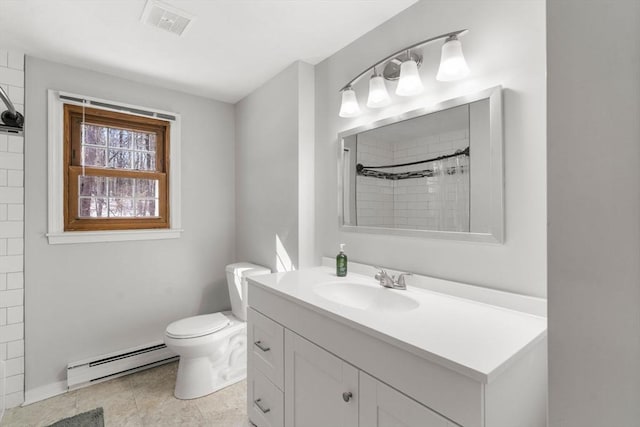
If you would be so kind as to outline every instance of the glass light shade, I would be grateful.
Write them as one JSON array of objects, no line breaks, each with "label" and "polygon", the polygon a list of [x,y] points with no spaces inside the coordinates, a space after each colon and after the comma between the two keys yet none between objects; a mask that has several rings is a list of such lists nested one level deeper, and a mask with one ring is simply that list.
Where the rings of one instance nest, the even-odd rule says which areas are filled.
[{"label": "glass light shade", "polygon": [[372,108],[380,108],[389,105],[390,101],[390,98],[385,85],[384,78],[380,75],[371,77],[369,84],[369,93],[367,103],[367,107]]},{"label": "glass light shade", "polygon": [[400,96],[411,96],[419,94],[423,91],[423,85],[418,72],[417,63],[413,60],[406,60],[401,65],[400,76],[396,90],[396,94]]},{"label": "glass light shade", "polygon": [[454,38],[445,42],[442,47],[441,59],[439,68],[436,79],[440,81],[454,81],[466,77],[469,73],[469,69],[465,60],[462,50],[461,42],[456,38]]},{"label": "glass light shade", "polygon": [[347,118],[352,117],[358,116],[361,112],[354,89],[349,88],[342,91],[342,101],[339,116]]}]

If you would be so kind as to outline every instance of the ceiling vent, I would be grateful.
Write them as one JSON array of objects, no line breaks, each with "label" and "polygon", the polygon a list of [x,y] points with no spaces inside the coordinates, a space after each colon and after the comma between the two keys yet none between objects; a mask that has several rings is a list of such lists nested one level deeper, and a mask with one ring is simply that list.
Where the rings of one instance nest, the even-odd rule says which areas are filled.
[{"label": "ceiling vent", "polygon": [[155,0],[148,0],[141,17],[141,21],[146,24],[168,31],[177,35],[182,35],[185,30],[194,17],[186,12],[171,5]]}]

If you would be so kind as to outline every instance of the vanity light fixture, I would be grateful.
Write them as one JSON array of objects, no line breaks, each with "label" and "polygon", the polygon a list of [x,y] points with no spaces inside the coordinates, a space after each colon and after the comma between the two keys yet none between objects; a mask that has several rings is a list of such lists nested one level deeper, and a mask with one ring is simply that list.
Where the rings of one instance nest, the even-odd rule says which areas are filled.
[{"label": "vanity light fixture", "polygon": [[412,59],[408,51],[407,55],[407,59],[401,63],[400,74],[396,90],[396,94],[400,96],[413,96],[421,93],[424,89],[422,82],[419,75],[417,62],[413,58]]},{"label": "vanity light fixture", "polygon": [[371,77],[369,83],[369,92],[367,104],[367,107],[372,108],[379,108],[384,107],[390,104],[390,98],[388,93],[386,87],[383,76],[378,73],[374,66],[374,73]]},{"label": "vanity light fixture", "polygon": [[340,111],[339,115],[342,117],[354,117],[358,116],[361,112],[357,99],[356,95],[354,90],[350,86],[342,89],[342,102]]},{"label": "vanity light fixture", "polygon": [[[469,73],[469,69],[464,58],[459,37],[464,35],[468,32],[467,28],[427,39],[402,49],[377,62],[363,71],[347,83],[340,91],[342,95],[342,102],[339,114],[340,117],[357,117],[361,111],[353,85],[363,77],[373,70],[373,74],[370,79],[368,100],[366,105],[370,108],[379,108],[390,104],[390,100],[384,80],[397,80],[398,84],[395,93],[400,96],[413,96],[423,92],[423,84],[419,75],[418,70],[422,63],[423,58],[418,48],[430,43],[445,39],[442,49],[440,65],[436,79],[440,81],[452,81],[466,77]],[[382,75],[376,71],[382,66]]]},{"label": "vanity light fixture", "polygon": [[469,70],[463,54],[461,42],[458,40],[457,36],[454,35],[447,38],[442,48],[440,66],[437,74],[436,79],[440,81],[454,81],[465,77],[469,74]]}]

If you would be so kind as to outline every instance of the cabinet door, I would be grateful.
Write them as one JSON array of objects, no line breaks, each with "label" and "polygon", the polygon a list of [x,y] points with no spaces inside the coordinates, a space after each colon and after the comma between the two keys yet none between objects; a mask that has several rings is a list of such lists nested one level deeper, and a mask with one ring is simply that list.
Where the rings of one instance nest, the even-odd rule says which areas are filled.
[{"label": "cabinet door", "polygon": [[371,427],[454,427],[457,426],[419,403],[361,371],[360,372],[360,420],[362,426]]},{"label": "cabinet door", "polygon": [[285,330],[285,427],[358,427],[358,373],[357,369],[328,352],[288,330]]}]

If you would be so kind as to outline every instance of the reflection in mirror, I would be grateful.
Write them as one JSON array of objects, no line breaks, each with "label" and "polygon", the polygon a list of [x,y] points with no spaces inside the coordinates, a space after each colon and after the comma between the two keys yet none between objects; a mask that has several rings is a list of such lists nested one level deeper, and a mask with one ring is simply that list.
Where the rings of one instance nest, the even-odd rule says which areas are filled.
[{"label": "reflection in mirror", "polygon": [[[378,232],[386,230],[412,230],[493,235],[500,242],[502,214],[501,147],[500,129],[491,128],[492,121],[491,100],[488,95],[484,97],[469,98],[467,103],[457,99],[443,104],[445,108],[400,121],[389,120],[380,125],[343,134],[342,171],[342,226],[363,228]],[[492,156],[495,166],[500,171],[492,171]],[[497,125],[495,115],[500,112],[494,111],[493,124]],[[492,133],[494,151],[492,155]]]}]

